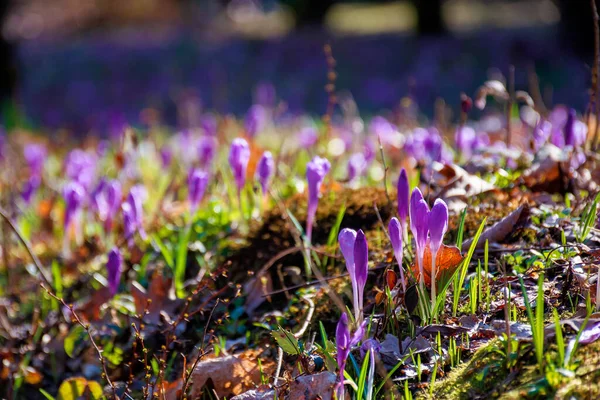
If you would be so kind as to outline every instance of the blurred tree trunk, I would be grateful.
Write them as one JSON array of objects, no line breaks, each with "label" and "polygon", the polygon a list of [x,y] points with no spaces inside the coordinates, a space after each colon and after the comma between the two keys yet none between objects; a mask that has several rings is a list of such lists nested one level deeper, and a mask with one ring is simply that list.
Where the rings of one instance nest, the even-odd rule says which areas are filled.
[{"label": "blurred tree trunk", "polygon": [[441,7],[443,0],[413,0],[417,13],[417,27],[419,35],[426,36],[441,35],[446,33],[446,27],[443,19]]},{"label": "blurred tree trunk", "polygon": [[[0,105],[13,99],[16,80],[16,71],[13,44],[7,41],[4,35],[0,34]],[[0,0],[0,27],[3,27],[9,11],[11,0]]]}]

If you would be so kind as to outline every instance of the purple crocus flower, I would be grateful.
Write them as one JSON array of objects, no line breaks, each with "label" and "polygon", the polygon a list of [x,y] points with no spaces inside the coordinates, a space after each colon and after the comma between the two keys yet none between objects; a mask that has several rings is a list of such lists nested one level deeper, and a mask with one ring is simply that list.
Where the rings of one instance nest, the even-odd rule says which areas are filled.
[{"label": "purple crocus flower", "polygon": [[460,154],[465,158],[469,158],[472,154],[473,147],[476,141],[476,134],[475,130],[471,127],[467,126],[459,126],[456,131],[455,136],[455,141],[456,147]]},{"label": "purple crocus flower", "polygon": [[27,164],[30,172],[30,176],[42,177],[43,168],[47,155],[47,151],[44,145],[38,144],[29,144],[24,147],[24,157]]},{"label": "purple crocus flower", "polygon": [[74,229],[75,233],[76,241],[78,244],[82,242],[81,221],[80,222],[81,212],[81,204],[85,194],[84,188],[77,181],[71,181],[63,189],[63,196],[65,203],[64,226],[63,251],[65,255],[69,255],[69,233],[70,229]]},{"label": "purple crocus flower", "polygon": [[90,190],[91,185],[95,178],[96,174],[96,165],[97,161],[96,157],[92,154],[80,149],[73,149],[67,156],[65,160],[65,175],[71,180],[79,182],[86,190]]},{"label": "purple crocus flower", "polygon": [[173,156],[172,150],[168,147],[167,146],[163,146],[160,150],[160,156],[162,167],[166,169],[170,167],[172,162]]},{"label": "purple crocus flower", "polygon": [[246,181],[246,173],[248,164],[250,157],[250,151],[248,143],[244,138],[236,138],[232,142],[228,159],[231,167],[232,171],[238,190],[238,197],[239,197]]},{"label": "purple crocus flower", "polygon": [[435,306],[436,298],[436,258],[439,250],[443,243],[443,238],[448,228],[448,208],[445,202],[441,199],[437,199],[429,214],[430,247],[432,258],[431,275],[432,279],[431,286],[431,291],[432,311]]},{"label": "purple crocus flower", "polygon": [[403,243],[403,231],[399,220],[394,216],[390,221],[388,225],[388,233],[390,237],[395,258],[399,266],[402,287],[405,294],[406,292],[406,285],[404,273],[402,263],[403,255],[403,251],[402,247]]},{"label": "purple crocus flower", "polygon": [[341,252],[342,252],[351,281],[353,294],[353,302],[355,317],[356,319],[358,317],[360,308],[359,304],[358,289],[355,271],[354,253],[354,249],[357,233],[355,230],[348,228],[343,228],[338,235],[338,240]]},{"label": "purple crocus flower", "polygon": [[308,200],[306,230],[306,235],[309,243],[311,242],[312,234],[312,229],[317,209],[320,192],[320,188],[325,176],[330,171],[331,165],[327,159],[316,156],[307,165],[306,176],[308,183]]},{"label": "purple crocus flower", "polygon": [[357,178],[362,176],[365,172],[367,168],[367,161],[363,153],[355,153],[351,155],[349,159],[347,168],[348,172],[348,181],[352,181]]},{"label": "purple crocus flower", "polygon": [[266,195],[268,191],[270,183],[274,173],[275,166],[272,154],[268,151],[265,151],[262,156],[258,163],[256,173],[258,179],[262,189],[263,195]]},{"label": "purple crocus flower", "polygon": [[405,241],[407,238],[407,220],[409,213],[409,198],[410,190],[409,183],[406,171],[403,167],[398,180],[397,187],[397,191],[398,211],[399,221],[402,228],[402,234]]},{"label": "purple crocus flower", "polygon": [[103,219],[105,232],[108,232],[112,230],[112,224],[114,219],[121,204],[122,196],[121,183],[115,180],[107,182],[104,191],[106,206],[106,211],[105,215]]},{"label": "purple crocus flower", "polygon": [[188,177],[188,197],[190,204],[190,211],[192,215],[196,212],[197,208],[203,197],[207,186],[209,177],[207,173],[201,170],[196,168],[191,170]]},{"label": "purple crocus flower", "polygon": [[570,109],[568,113],[566,121],[563,129],[564,131],[564,140],[566,146],[575,146],[575,137],[574,128],[576,117],[576,112],[574,109]]},{"label": "purple crocus flower", "polygon": [[123,220],[125,235],[128,239],[130,247],[134,244],[133,237],[137,231],[143,240],[145,240],[147,236],[143,226],[143,203],[147,197],[147,193],[145,189],[142,185],[136,185],[131,188],[126,200],[122,206]]},{"label": "purple crocus flower", "polygon": [[318,138],[318,131],[313,127],[306,127],[301,129],[297,136],[299,142],[299,146],[306,149],[311,147],[317,142]]},{"label": "purple crocus flower", "polygon": [[117,293],[120,281],[122,270],[122,265],[123,261],[122,256],[118,248],[114,247],[108,254],[108,260],[106,265],[107,271],[107,277],[110,293],[112,297]]},{"label": "purple crocus flower", "polygon": [[269,108],[275,106],[276,96],[276,92],[275,88],[273,84],[269,82],[260,82],[255,89],[255,99],[256,103]]},{"label": "purple crocus flower", "polygon": [[244,123],[246,133],[249,137],[253,137],[257,134],[264,129],[265,122],[267,117],[266,115],[266,111],[263,106],[255,104],[248,110]]},{"label": "purple crocus flower", "polygon": [[198,155],[201,168],[207,169],[211,167],[214,158],[216,153],[217,145],[217,139],[213,136],[205,136],[200,139],[198,146]]},{"label": "purple crocus flower", "polygon": [[360,342],[364,334],[366,326],[366,321],[360,324],[354,334],[351,334],[349,327],[348,315],[344,312],[341,316],[336,328],[336,348],[337,354],[336,356],[338,364],[340,377],[340,382],[338,383],[337,396],[338,399],[344,399],[344,372],[347,359],[350,353],[351,348]]},{"label": "purple crocus flower", "polygon": [[204,135],[207,136],[214,136],[217,134],[218,124],[217,119],[211,114],[207,114],[202,117],[201,122],[202,130],[204,131]]},{"label": "purple crocus flower", "polygon": [[420,277],[420,281],[421,291],[424,292],[424,284],[423,261],[424,253],[428,234],[429,212],[429,207],[423,198],[419,189],[416,187],[412,194],[411,200],[410,217],[411,232],[412,232],[415,239]]},{"label": "purple crocus flower", "polygon": [[31,175],[25,183],[22,189],[21,194],[22,198],[26,204],[30,204],[33,197],[35,193],[41,185],[41,178],[36,175]]},{"label": "purple crocus flower", "polygon": [[364,288],[367,280],[368,270],[368,244],[363,231],[359,230],[357,233],[353,251],[354,255],[354,271],[357,288],[358,301],[359,309],[358,316],[356,319],[357,322],[362,320],[362,312],[364,296]]}]

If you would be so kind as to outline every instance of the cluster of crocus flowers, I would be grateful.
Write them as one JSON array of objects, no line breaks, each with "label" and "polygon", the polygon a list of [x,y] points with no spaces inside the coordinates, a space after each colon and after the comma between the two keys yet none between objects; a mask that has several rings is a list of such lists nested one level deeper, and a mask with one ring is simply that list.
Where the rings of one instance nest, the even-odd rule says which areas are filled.
[{"label": "cluster of crocus flowers", "polygon": [[241,192],[244,186],[245,186],[247,169],[250,158],[250,149],[247,141],[242,138],[235,138],[231,145],[228,159],[234,178],[237,187],[238,197],[241,207]]},{"label": "cluster of crocus flowers", "polygon": [[275,167],[274,161],[271,152],[265,151],[261,157],[258,163],[256,171],[256,176],[261,186],[262,191],[263,195],[267,195],[271,181],[274,173]]},{"label": "cluster of crocus flowers", "polygon": [[368,246],[366,238],[362,230],[356,231],[345,227],[338,235],[338,240],[340,248],[346,262],[346,267],[348,271],[351,281],[353,293],[353,302],[355,321],[362,321],[362,311],[364,296],[364,290],[368,273]]},{"label": "cluster of crocus flowers", "polygon": [[23,154],[29,170],[29,177],[23,188],[21,195],[23,199],[26,203],[30,203],[33,196],[41,184],[41,182],[44,164],[47,157],[47,150],[42,144],[29,144],[24,147]]},{"label": "cluster of crocus flowers", "polygon": [[424,278],[423,261],[426,243],[427,242],[429,218],[429,206],[423,198],[421,191],[417,188],[415,188],[412,193],[410,201],[410,207],[409,211],[410,217],[410,226],[415,242],[420,277],[419,282],[421,293],[424,293]]},{"label": "cluster of crocus flowers", "polygon": [[193,168],[190,172],[188,176],[188,198],[190,205],[190,212],[193,216],[197,210],[200,203],[204,195],[207,185],[208,185],[209,177],[207,173],[197,168]]},{"label": "cluster of crocus flowers", "polygon": [[365,334],[366,322],[360,323],[354,333],[351,333],[347,314],[344,312],[341,316],[336,328],[336,342],[337,360],[339,371],[340,382],[338,383],[337,396],[338,399],[344,399],[344,372],[347,359],[353,346],[357,345]]},{"label": "cluster of crocus flowers", "polygon": [[309,243],[311,242],[312,236],[312,230],[317,209],[321,186],[325,177],[331,168],[331,164],[327,159],[316,156],[307,164],[306,175],[308,186],[308,200],[306,224],[306,236]]}]

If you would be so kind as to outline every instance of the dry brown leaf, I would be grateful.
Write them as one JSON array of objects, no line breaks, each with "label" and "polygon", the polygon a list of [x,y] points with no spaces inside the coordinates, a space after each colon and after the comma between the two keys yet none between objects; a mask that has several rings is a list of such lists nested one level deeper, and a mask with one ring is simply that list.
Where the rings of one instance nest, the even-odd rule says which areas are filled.
[{"label": "dry brown leaf", "polygon": [[[437,254],[436,255],[436,287],[440,286],[439,278],[443,276],[451,276],[461,262],[463,258],[458,247],[442,245]],[[431,286],[432,270],[432,256],[429,244],[426,245],[423,258],[424,283],[429,287]],[[412,267],[412,271],[418,283],[420,279],[420,273],[417,260],[415,258],[415,262]]]},{"label": "dry brown leaf", "polygon": [[[514,227],[529,217],[530,211],[529,205],[525,203],[504,218],[482,232],[478,242],[476,248],[484,248],[486,240],[491,244],[500,242],[513,231]],[[462,250],[467,251],[471,244],[473,239],[469,239],[463,243]]]},{"label": "dry brown leaf", "polygon": [[[228,356],[206,360],[199,363],[196,367],[192,374],[192,383],[191,398],[200,398],[202,390],[209,380],[217,395],[221,398],[225,396],[237,395],[254,388],[261,382],[261,369],[257,362],[259,354],[255,351],[249,350],[244,353],[234,356]],[[262,374],[270,375],[274,370],[274,363],[269,361],[262,361]]]},{"label": "dry brown leaf", "polygon": [[160,313],[164,311],[169,315],[173,315],[175,310],[180,303],[171,292],[172,280],[155,273],[152,277],[147,291],[142,285],[135,281],[132,282],[131,289],[131,295],[133,296],[136,312],[141,315],[147,311],[148,313],[144,318],[145,322],[152,324],[158,323],[160,319]]},{"label": "dry brown leaf", "polygon": [[452,164],[441,164],[437,163],[433,166],[437,174],[434,178],[442,188],[434,197],[444,199],[448,206],[449,210],[459,213],[463,208],[467,206],[467,201],[470,197],[492,191],[497,190],[495,186],[475,175],[471,174],[459,166]]},{"label": "dry brown leaf", "polygon": [[333,399],[333,393],[336,383],[336,376],[333,372],[326,371],[311,375],[306,375],[300,376],[290,383],[289,399],[308,400],[313,400],[317,399],[328,400]]}]

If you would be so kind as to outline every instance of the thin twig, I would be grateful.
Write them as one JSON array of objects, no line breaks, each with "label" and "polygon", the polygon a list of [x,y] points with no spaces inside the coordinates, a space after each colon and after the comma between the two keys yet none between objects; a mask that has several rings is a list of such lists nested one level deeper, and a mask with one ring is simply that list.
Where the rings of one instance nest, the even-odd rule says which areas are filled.
[{"label": "thin twig", "polygon": [[[315,308],[315,304],[309,297],[305,295],[301,298],[308,303],[309,308],[304,322],[300,329],[295,333],[293,335],[296,339],[300,339],[304,334],[308,328],[312,319],[314,312]],[[278,361],[273,383],[273,387],[276,387],[278,382],[281,371],[283,359],[283,350],[280,346],[278,349]]]},{"label": "thin twig", "polygon": [[388,201],[389,208],[393,208],[393,204],[390,198],[387,187],[387,176],[388,168],[386,163],[382,144],[380,136],[378,134],[378,140],[380,152],[382,160],[382,164],[384,168],[384,173],[383,182],[385,194]]},{"label": "thin twig", "polygon": [[26,250],[33,262],[42,279],[48,286],[53,287],[52,282],[37,256],[36,256],[28,242],[20,232],[5,210],[0,206],[0,215],[4,220],[10,227],[16,235]]}]

